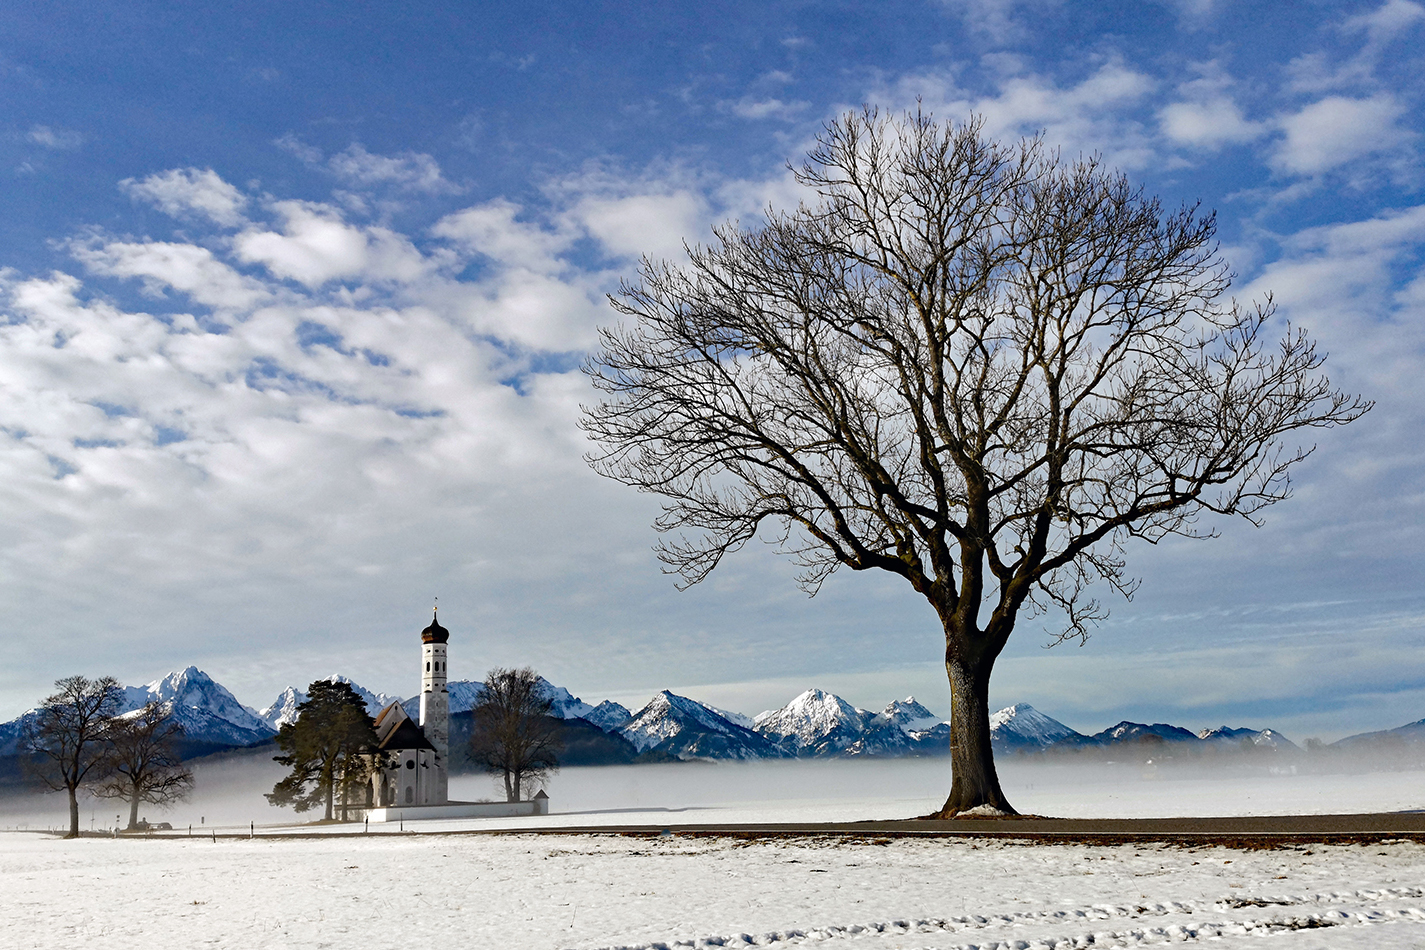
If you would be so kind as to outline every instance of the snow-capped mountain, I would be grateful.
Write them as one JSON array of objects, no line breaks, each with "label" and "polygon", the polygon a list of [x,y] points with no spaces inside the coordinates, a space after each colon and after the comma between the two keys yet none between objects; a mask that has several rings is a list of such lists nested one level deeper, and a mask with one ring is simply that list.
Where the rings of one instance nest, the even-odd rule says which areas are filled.
[{"label": "snow-capped mountain", "polygon": [[853,706],[836,695],[814,688],[807,690],[779,709],[766,711],[755,717],[753,729],[793,755],[806,756],[825,756],[840,753],[863,737],[874,714]]},{"label": "snow-capped mountain", "polygon": [[761,734],[732,722],[705,705],[665,690],[659,693],[618,730],[618,734],[629,740],[640,753],[655,750],[683,759],[736,759],[783,758],[789,755]]},{"label": "snow-capped mountain", "polygon": [[24,736],[26,722],[36,716],[36,710],[30,709],[15,719],[4,723],[0,723],[0,756],[9,756],[17,754],[20,750],[20,743]]},{"label": "snow-capped mountain", "polygon": [[1205,729],[1196,734],[1199,740],[1229,747],[1240,747],[1247,743],[1255,747],[1286,751],[1300,751],[1296,744],[1272,729],[1255,730],[1247,728],[1231,728],[1224,725],[1213,729]]},{"label": "snow-capped mountain", "polygon": [[217,745],[246,745],[269,738],[275,730],[261,715],[238,702],[231,692],[193,665],[183,670],[171,673],[142,687],[123,687],[119,712],[130,712],[156,701],[169,705],[174,717],[183,728],[185,740],[191,743],[207,743]]},{"label": "snow-capped mountain", "polygon": [[992,747],[995,752],[1032,751],[1043,749],[1057,742],[1084,738],[1080,733],[1024,703],[1018,703],[993,713],[990,718]]},{"label": "snow-capped mountain", "polygon": [[1173,742],[1194,742],[1198,740],[1197,735],[1184,728],[1164,723],[1148,724],[1124,721],[1087,738],[1094,744],[1105,745],[1137,741],[1150,742],[1156,741]]},{"label": "snow-capped mountain", "polygon": [[934,729],[938,725],[942,724],[942,720],[912,696],[908,696],[905,700],[892,701],[879,714],[889,722],[908,733],[922,732]]},{"label": "snow-capped mountain", "polygon": [[[595,709],[571,694],[566,688],[555,686],[540,676],[539,682],[551,697],[554,716],[565,719],[581,718]],[[483,682],[468,680],[459,680],[446,683],[449,697],[449,712],[453,714],[469,712],[477,705],[484,691]],[[411,718],[419,721],[420,693],[402,701],[402,708]]]},{"label": "snow-capped mountain", "polygon": [[545,687],[552,699],[553,712],[560,718],[567,719],[586,718],[588,714],[593,713],[594,707],[573,696],[565,687],[557,687],[540,677],[540,681]]},{"label": "snow-capped mountain", "polygon": [[[272,704],[258,712],[259,716],[275,730],[282,725],[296,720],[298,713],[298,707],[309,698],[307,693],[294,687],[287,687]],[[343,675],[334,674],[325,678],[327,682],[336,683],[340,682],[347,683],[365,703],[368,714],[373,716],[392,702],[399,701],[399,697],[373,692],[361,686]]]},{"label": "snow-capped mountain", "polygon": [[615,732],[629,721],[632,717],[630,711],[618,703],[608,700],[604,700],[582,717],[606,732]]}]

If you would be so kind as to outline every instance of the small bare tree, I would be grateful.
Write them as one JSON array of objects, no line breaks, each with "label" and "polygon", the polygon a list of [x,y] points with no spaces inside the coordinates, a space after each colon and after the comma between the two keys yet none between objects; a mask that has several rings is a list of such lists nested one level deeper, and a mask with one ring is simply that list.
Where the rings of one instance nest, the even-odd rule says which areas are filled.
[{"label": "small bare tree", "polygon": [[38,777],[53,790],[66,790],[68,797],[70,828],[66,838],[79,838],[79,810],[76,791],[89,779],[99,774],[107,763],[106,750],[109,721],[120,706],[119,682],[110,676],[92,680],[82,676],[72,676],[56,681],[56,692],[43,701],[24,727],[23,747],[31,756]]},{"label": "small bare tree", "polygon": [[1021,615],[1058,610],[1060,640],[1084,637],[1104,611],[1085,591],[1096,580],[1131,596],[1123,555],[1126,540],[1211,535],[1197,528],[1202,513],[1254,516],[1289,493],[1288,469],[1311,452],[1286,440],[1293,432],[1348,423],[1370,404],[1333,390],[1320,371],[1324,358],[1299,329],[1270,339],[1271,302],[1245,308],[1224,299],[1231,276],[1214,243],[1215,220],[1188,207],[1172,213],[1093,159],[1067,163],[1033,139],[1006,146],[984,139],[978,119],[954,127],[917,113],[893,121],[868,110],[830,123],[796,175],[809,201],[790,212],[768,209],[763,227],[721,226],[711,247],[692,247],[686,267],[644,259],[638,283],[625,284],[611,302],[631,323],[606,330],[585,369],[605,398],[585,411],[583,426],[601,446],[588,460],[602,474],[668,499],[656,528],[678,534],[659,545],[660,557],[689,584],[697,583],[768,523],[774,541],[798,559],[810,594],[838,567],[893,572],[930,603],[943,626],[951,702],[952,788],[940,815],[1012,813],[994,770],[987,705],[991,671]]},{"label": "small bare tree", "polygon": [[138,810],[141,802],[165,808],[187,797],[193,786],[193,773],[183,765],[176,744],[183,732],[182,726],[173,718],[170,706],[159,702],[151,702],[133,713],[111,719],[107,732],[108,746],[103,778],[91,788],[95,797],[120,799],[129,802],[130,810],[127,828],[132,830],[138,827]]},{"label": "small bare tree", "polygon": [[541,781],[558,768],[558,759],[563,747],[553,715],[552,698],[544,681],[530,667],[514,670],[496,668],[487,675],[479,698],[472,711],[471,759],[480,767],[502,777],[507,802],[521,801],[522,791]]}]

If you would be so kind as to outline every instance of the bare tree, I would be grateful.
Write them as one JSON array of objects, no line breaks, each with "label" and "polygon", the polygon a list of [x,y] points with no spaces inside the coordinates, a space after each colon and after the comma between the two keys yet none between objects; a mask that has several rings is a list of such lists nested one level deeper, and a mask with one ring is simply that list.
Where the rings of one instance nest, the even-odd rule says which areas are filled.
[{"label": "bare tree", "polygon": [[130,810],[127,828],[132,830],[138,827],[138,809],[141,802],[164,807],[185,799],[193,787],[193,773],[182,764],[176,743],[183,733],[182,725],[174,719],[169,705],[158,702],[151,702],[133,713],[111,719],[107,732],[108,748],[103,778],[92,787],[93,794],[102,798],[117,798],[129,802]]},{"label": "bare tree", "polygon": [[1123,553],[1126,540],[1211,536],[1197,525],[1202,513],[1254,516],[1289,494],[1288,469],[1312,451],[1286,439],[1295,431],[1349,423],[1370,404],[1333,390],[1319,371],[1324,358],[1300,329],[1269,338],[1272,302],[1246,307],[1223,298],[1232,278],[1214,243],[1215,219],[1190,206],[1171,213],[1093,158],[1066,163],[1034,138],[1006,146],[985,139],[978,119],[954,127],[918,113],[891,120],[868,109],[830,123],[794,177],[810,194],[794,211],[767,210],[763,227],[720,226],[710,247],[692,247],[686,267],[644,259],[638,280],[610,299],[631,323],[606,330],[585,369],[605,398],[585,411],[583,426],[601,446],[588,460],[602,474],[668,499],[655,527],[676,534],[658,545],[661,557],[686,585],[697,583],[768,523],[774,540],[805,569],[799,580],[810,594],[838,567],[896,573],[933,606],[942,625],[952,700],[952,788],[940,814],[1013,812],[998,783],[990,745],[987,692],[991,671],[1020,617],[1054,610],[1058,640],[1085,637],[1104,610],[1085,590],[1097,580],[1131,597]]},{"label": "bare tree", "polygon": [[557,770],[562,744],[553,714],[552,698],[544,681],[530,667],[514,670],[496,668],[487,674],[480,697],[473,709],[471,756],[474,762],[487,771],[502,776],[507,802],[520,801],[523,790]]},{"label": "bare tree", "polygon": [[68,797],[70,828],[66,838],[76,838],[80,835],[77,790],[105,767],[108,723],[119,707],[119,684],[112,676],[91,680],[81,676],[72,676],[56,681],[56,693],[46,698],[25,725],[24,747],[33,757],[38,777],[53,790],[66,790]]}]

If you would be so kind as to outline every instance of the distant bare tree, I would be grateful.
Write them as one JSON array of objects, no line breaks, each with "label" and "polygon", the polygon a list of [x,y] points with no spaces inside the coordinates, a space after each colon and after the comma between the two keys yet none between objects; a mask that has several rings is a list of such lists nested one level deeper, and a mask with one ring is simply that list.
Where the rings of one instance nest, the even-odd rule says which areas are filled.
[{"label": "distant bare tree", "polygon": [[711,247],[691,247],[688,266],[644,259],[638,283],[625,284],[611,302],[631,322],[605,331],[585,370],[606,397],[585,411],[583,426],[601,446],[588,460],[602,474],[668,499],[656,528],[679,534],[659,545],[660,557],[690,586],[763,529],[806,569],[799,580],[810,594],[838,567],[898,574],[935,609],[943,629],[951,700],[952,788],[940,814],[1011,813],[992,763],[988,705],[990,673],[1021,615],[1056,609],[1064,618],[1058,639],[1082,638],[1105,613],[1085,592],[1097,580],[1130,597],[1137,584],[1125,573],[1124,542],[1211,534],[1196,527],[1202,513],[1254,517],[1289,494],[1288,469],[1312,451],[1286,439],[1293,432],[1348,423],[1370,404],[1334,390],[1320,371],[1324,358],[1300,329],[1271,339],[1272,302],[1244,308],[1224,298],[1231,276],[1214,243],[1215,219],[1190,206],[1171,213],[1093,158],[1067,163],[1033,139],[1006,146],[985,139],[979,119],[956,127],[917,113],[893,120],[868,110],[831,122],[796,175],[810,202],[790,211],[768,210],[762,227],[720,226]]},{"label": "distant bare tree", "polygon": [[90,680],[82,676],[71,676],[55,682],[56,692],[45,699],[26,723],[23,739],[24,748],[31,754],[38,777],[53,790],[66,790],[68,797],[70,828],[66,838],[77,838],[79,834],[79,813],[77,791],[89,779],[98,775],[106,765],[106,747],[109,721],[119,707],[120,695],[118,681],[111,677]]},{"label": "distant bare tree", "polygon": [[558,759],[563,747],[553,715],[552,699],[542,679],[530,668],[514,670],[496,668],[486,676],[482,692],[473,710],[471,759],[486,771],[502,776],[507,802],[521,801],[522,790],[558,769]]},{"label": "distant bare tree", "polygon": [[181,724],[173,718],[170,707],[161,702],[150,702],[135,713],[111,718],[107,732],[108,748],[103,778],[90,789],[97,797],[123,799],[131,805],[127,829],[132,830],[138,827],[138,810],[140,802],[165,807],[185,799],[193,787],[193,773],[182,764],[176,745],[183,732]]}]

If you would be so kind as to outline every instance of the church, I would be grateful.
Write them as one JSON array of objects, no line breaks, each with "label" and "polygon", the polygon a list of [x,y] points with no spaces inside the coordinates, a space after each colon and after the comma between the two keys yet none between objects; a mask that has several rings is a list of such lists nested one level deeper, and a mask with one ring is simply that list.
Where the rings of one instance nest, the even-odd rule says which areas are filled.
[{"label": "church", "polygon": [[449,698],[447,686],[447,656],[449,631],[439,624],[437,610],[430,625],[421,631],[423,671],[419,707],[419,723],[412,721],[399,702],[390,703],[375,718],[378,751],[384,764],[372,776],[372,803],[378,806],[425,806],[446,804],[449,800]]},{"label": "church", "polygon": [[367,794],[367,804],[353,810],[357,818],[375,822],[416,820],[424,818],[499,817],[549,814],[549,798],[541,789],[531,800],[516,802],[472,802],[452,801],[449,796],[449,771],[450,701],[448,689],[448,651],[450,632],[439,623],[436,610],[429,625],[421,631],[421,691],[419,697],[419,721],[412,720],[399,702],[389,704],[376,715],[374,723],[377,739],[376,760]]}]

